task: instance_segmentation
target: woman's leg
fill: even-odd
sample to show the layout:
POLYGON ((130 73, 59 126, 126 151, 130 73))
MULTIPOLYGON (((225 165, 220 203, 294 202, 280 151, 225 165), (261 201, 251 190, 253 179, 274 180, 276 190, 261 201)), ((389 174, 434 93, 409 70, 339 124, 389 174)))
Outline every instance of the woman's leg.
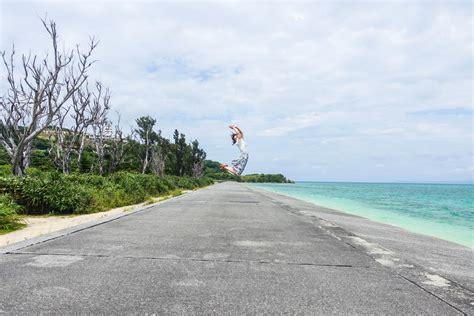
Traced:
POLYGON ((227 166, 224 168, 227 172, 228 172, 236 176, 238 176, 237 172, 231 167, 227 166))
POLYGON ((234 175, 237 175, 237 172, 233 169, 235 168, 230 167, 226 164, 222 164, 224 163, 220 164, 220 169, 224 171, 224 170, 234 175))

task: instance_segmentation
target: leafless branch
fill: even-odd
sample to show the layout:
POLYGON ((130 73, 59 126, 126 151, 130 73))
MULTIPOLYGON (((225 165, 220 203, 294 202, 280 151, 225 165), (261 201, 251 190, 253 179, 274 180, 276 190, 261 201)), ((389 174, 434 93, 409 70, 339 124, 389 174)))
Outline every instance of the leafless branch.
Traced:
POLYGON ((1 52, 1 57, 7 73, 7 92, 0 100, 0 143, 6 150, 11 160, 13 167, 13 172, 18 175, 23 175, 28 164, 33 140, 48 127, 55 123, 63 124, 66 111, 67 103, 78 91, 87 80, 87 72, 94 62, 90 60, 93 52, 99 42, 92 37, 86 50, 82 52, 77 45, 75 50, 63 53, 58 52, 58 41, 59 37, 55 22, 42 19, 41 21, 51 40, 52 54, 41 58, 36 55, 21 55, 21 70, 20 80, 16 78, 15 65, 15 47, 8 57, 5 51, 1 52))

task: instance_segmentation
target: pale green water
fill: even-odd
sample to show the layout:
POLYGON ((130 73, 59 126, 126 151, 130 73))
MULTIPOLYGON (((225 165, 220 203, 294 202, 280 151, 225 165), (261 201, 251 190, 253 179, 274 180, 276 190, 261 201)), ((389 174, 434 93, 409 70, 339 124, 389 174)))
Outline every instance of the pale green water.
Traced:
POLYGON ((474 248, 474 185, 468 184, 410 184, 366 183, 333 183, 311 182, 298 182, 294 184, 250 184, 253 186, 300 199, 323 206, 339 210, 381 222, 404 228, 411 231, 451 241, 474 248))

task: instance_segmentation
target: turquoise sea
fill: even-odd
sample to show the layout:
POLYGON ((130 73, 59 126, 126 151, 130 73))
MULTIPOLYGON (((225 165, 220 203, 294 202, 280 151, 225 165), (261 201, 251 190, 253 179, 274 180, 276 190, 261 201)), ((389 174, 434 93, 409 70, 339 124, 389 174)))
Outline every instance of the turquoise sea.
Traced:
POLYGON ((327 207, 354 214, 376 221, 385 223, 404 228, 411 231, 444 239, 474 248, 474 185, 470 184, 409 184, 387 183, 340 183, 318 182, 298 182, 294 184, 250 184, 253 186, 289 196, 327 207))

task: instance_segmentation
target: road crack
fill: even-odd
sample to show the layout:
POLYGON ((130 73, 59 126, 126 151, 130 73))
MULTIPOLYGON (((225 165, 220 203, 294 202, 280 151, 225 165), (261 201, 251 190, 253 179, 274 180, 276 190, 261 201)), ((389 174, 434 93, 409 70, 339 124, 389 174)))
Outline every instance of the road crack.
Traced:
POLYGON ((346 268, 369 268, 369 266, 358 265, 338 264, 315 263, 311 262, 300 262, 263 260, 223 259, 186 258, 171 257, 149 256, 120 256, 101 254, 79 254, 57 253, 21 252, 10 252, 5 255, 18 255, 23 256, 28 255, 43 256, 41 255, 56 256, 62 256, 101 258, 124 259, 134 259, 155 260, 168 261, 199 262, 233 263, 247 263, 264 264, 279 265, 302 266, 329 267, 346 268))

